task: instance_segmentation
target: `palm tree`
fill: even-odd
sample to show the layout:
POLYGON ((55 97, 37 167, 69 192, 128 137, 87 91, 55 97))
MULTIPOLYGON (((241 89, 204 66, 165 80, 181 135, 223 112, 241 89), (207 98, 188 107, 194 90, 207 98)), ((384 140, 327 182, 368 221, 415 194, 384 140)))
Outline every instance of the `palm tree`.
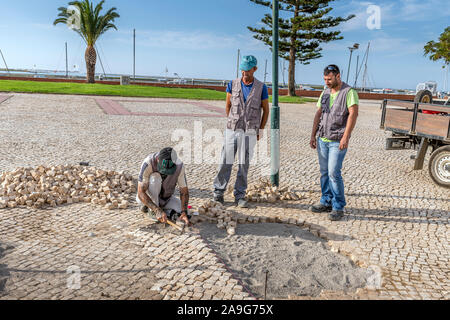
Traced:
POLYGON ((78 12, 74 13, 74 11, 69 8, 62 7, 58 8, 59 12, 58 17, 53 24, 56 25, 59 23, 68 24, 75 18, 78 19, 77 24, 77 27, 72 29, 79 34, 85 42, 87 46, 85 53, 87 80, 88 83, 95 83, 95 68, 97 57, 95 45, 100 36, 110 29, 114 29, 117 30, 117 27, 113 24, 115 19, 121 16, 115 11, 118 10, 114 7, 108 10, 105 15, 100 15, 101 10, 102 11, 105 0, 100 1, 94 9, 93 4, 87 0, 83 1, 75 1, 69 2, 69 7, 71 6, 76 8, 78 12), (74 14, 80 15, 77 17, 73 17, 74 14))

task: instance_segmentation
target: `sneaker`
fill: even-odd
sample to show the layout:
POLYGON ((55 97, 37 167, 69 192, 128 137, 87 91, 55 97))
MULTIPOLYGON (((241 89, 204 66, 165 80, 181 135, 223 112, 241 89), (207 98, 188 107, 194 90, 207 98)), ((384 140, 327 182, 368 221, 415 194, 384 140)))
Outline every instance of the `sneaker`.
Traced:
POLYGON ((159 221, 156 216, 156 214, 152 211, 154 210, 148 210, 148 212, 146 214, 149 219, 154 222, 159 222, 159 221))
POLYGON ((222 204, 223 206, 224 204, 224 197, 221 195, 214 195, 214 196, 213 200, 222 204))
POLYGON ((333 210, 329 215, 329 219, 332 221, 338 221, 342 219, 344 215, 344 212, 342 211, 333 210))
POLYGON ((156 218, 156 214, 146 206, 145 205, 141 205, 140 207, 140 211, 146 215, 150 220, 155 222, 160 221, 156 218))
POLYGON ((238 207, 243 208, 248 208, 249 206, 248 207, 248 202, 244 199, 242 198, 238 200, 237 199, 236 203, 238 207))
POLYGON ((310 207, 310 211, 317 213, 327 212, 331 212, 332 211, 332 207, 330 206, 326 206, 321 203, 319 203, 310 207))

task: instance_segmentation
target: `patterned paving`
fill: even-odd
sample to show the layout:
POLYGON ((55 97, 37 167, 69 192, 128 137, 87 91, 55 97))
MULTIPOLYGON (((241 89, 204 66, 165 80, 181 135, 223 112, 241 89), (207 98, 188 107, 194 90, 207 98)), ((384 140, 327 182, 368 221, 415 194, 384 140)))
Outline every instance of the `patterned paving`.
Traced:
POLYGON ((106 98, 98 99, 94 99, 98 105, 106 114, 113 115, 127 115, 138 116, 157 117, 157 116, 172 117, 223 117, 224 113, 224 109, 209 105, 207 103, 201 102, 183 101, 182 104, 186 105, 191 105, 199 109, 208 111, 211 113, 190 113, 168 112, 132 112, 122 105, 125 103, 141 104, 146 104, 151 106, 157 104, 175 103, 173 100, 151 100, 151 102, 147 100, 134 100, 104 99, 106 98))
MULTIPOLYGON (((411 150, 397 151, 384 151, 386 133, 379 129, 380 107, 372 101, 361 101, 360 113, 343 168, 347 199, 346 215, 342 221, 332 222, 324 215, 311 213, 307 208, 320 199, 319 171, 316 151, 309 148, 311 126, 316 108, 313 103, 301 105, 281 104, 281 184, 306 194, 305 199, 299 202, 259 203, 246 210, 231 208, 254 223, 264 221, 296 224, 325 240, 332 250, 348 257, 358 266, 379 268, 382 276, 381 286, 347 295, 325 292, 317 298, 380 299, 450 299, 450 228, 450 191, 435 185, 426 170, 412 171, 411 150)), ((20 208, 0 209, 0 299, 253 299, 194 229, 182 236, 161 230, 147 221, 133 201, 127 210, 111 211, 89 204, 76 204, 43 210, 20 208)), ((41 165, 75 164, 86 160, 96 167, 119 171, 125 170, 137 177, 141 163, 146 156, 176 142, 171 140, 174 130, 181 129, 193 132, 196 128, 191 114, 172 120, 178 109, 198 108, 198 118, 204 130, 225 128, 225 120, 219 111, 224 109, 225 101, 189 101, 152 99, 94 98, 86 96, 15 94, 2 103, 0 117, 0 171, 11 171, 18 167, 33 167, 41 165), (169 115, 151 115, 152 122, 145 116, 130 116, 136 108, 167 108, 169 115), (203 115, 218 111, 215 117, 203 115)), ((217 171, 217 163, 188 163, 186 172, 190 191, 190 204, 196 207, 212 197, 212 183, 217 171)), ((249 169, 249 183, 255 183, 262 175, 264 164, 257 163, 249 169)), ((205 134, 201 141, 193 141, 206 149, 212 145, 220 149, 221 143, 211 142, 205 134)), ((236 173, 235 166, 230 184, 234 184, 236 173)), ((231 205, 233 198, 228 194, 225 199, 231 205)))
POLYGON ((11 95, 4 95, 0 94, 0 104, 4 102, 13 96, 11 95))

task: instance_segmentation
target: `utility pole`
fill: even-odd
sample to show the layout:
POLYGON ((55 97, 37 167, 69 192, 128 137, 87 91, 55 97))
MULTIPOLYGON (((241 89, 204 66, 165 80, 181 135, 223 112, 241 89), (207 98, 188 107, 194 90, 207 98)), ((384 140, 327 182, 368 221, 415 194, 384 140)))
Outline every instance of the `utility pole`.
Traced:
POLYGON ((265 61, 265 68, 264 79, 264 83, 266 83, 266 77, 268 73, 267 72, 267 58, 265 61))
POLYGON ((363 82, 363 91, 365 91, 366 85, 366 80, 368 80, 367 65, 369 52, 370 46, 370 41, 368 44, 366 55, 365 63, 364 67, 363 82))
POLYGON ((272 47, 272 58, 273 60, 272 65, 273 71, 272 78, 273 76, 272 85, 272 97, 273 99, 271 111, 271 183, 275 186, 279 186, 280 153, 280 109, 278 105, 278 71, 279 35, 279 0, 273 0, 272 4, 273 12, 273 25, 272 36, 273 40, 272 47))
POLYGON ((68 78, 68 54, 67 45, 67 41, 65 44, 66 63, 66 78, 68 78))
POLYGON ((136 81, 135 66, 136 65, 135 60, 136 55, 135 54, 135 47, 136 35, 136 31, 134 28, 133 35, 133 80, 136 81))
POLYGON ((1 50, 0 48, 0 53, 4 62, 6 69, 9 75, 10 71, 9 73, 9 68, 8 67, 5 59, 1 50))
POLYGON ((443 91, 447 93, 445 94, 448 94, 448 76, 449 68, 449 64, 446 64, 445 68, 444 69, 444 82, 443 91))
POLYGON ((356 88, 358 75, 359 58, 359 54, 357 57, 357 61, 355 75, 355 79, 354 86, 352 87, 356 88))
POLYGON ((238 49, 237 60, 237 65, 236 78, 239 78, 239 73, 240 57, 240 49, 238 49))

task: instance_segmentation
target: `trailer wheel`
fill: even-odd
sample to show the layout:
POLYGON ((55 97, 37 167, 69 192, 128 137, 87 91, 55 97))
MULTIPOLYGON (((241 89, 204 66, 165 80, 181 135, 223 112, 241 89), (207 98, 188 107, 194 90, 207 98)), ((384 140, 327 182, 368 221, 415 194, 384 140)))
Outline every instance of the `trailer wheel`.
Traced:
POLYGON ((416 95, 414 101, 416 103, 427 103, 431 104, 433 101, 432 93, 428 90, 420 90, 416 95))
POLYGON ((448 146, 443 146, 435 150, 432 154, 429 161, 429 171, 430 175, 435 183, 443 187, 450 188, 450 145, 446 145, 448 146))

